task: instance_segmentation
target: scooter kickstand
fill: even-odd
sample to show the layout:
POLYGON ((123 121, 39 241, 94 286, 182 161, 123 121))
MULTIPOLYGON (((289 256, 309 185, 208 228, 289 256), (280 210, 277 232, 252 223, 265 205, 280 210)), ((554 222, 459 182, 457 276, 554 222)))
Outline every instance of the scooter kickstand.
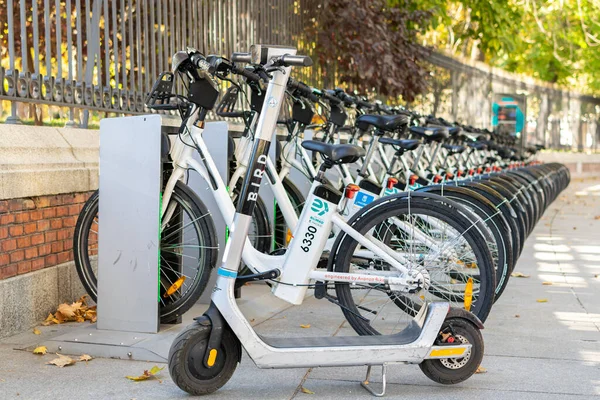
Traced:
POLYGON ((385 395, 386 387, 386 370, 387 366, 388 365, 384 364, 380 367, 382 367, 382 389, 381 393, 377 393, 371 388, 369 378, 370 380, 371 370, 372 366, 370 364, 368 367, 365 380, 361 382, 361 386, 371 393, 373 395, 377 397, 382 397, 385 395))

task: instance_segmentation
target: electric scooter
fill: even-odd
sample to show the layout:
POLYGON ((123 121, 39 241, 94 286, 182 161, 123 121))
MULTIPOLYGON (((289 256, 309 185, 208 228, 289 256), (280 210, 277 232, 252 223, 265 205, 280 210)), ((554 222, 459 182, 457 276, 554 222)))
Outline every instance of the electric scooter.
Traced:
MULTIPOLYGON (((310 57, 296 55, 296 49, 276 46, 253 45, 250 53, 237 53, 232 61, 265 65, 270 74, 263 109, 260 115, 248 171, 246 175, 213 292, 209 309, 176 337, 169 351, 169 371, 174 382, 183 390, 194 395, 208 394, 220 389, 231 377, 242 357, 242 346, 259 368, 286 368, 367 366, 367 377, 361 385, 374 395, 384 396, 386 383, 386 366, 394 363, 419 364, 424 373, 434 381, 445 384, 458 383, 470 377, 477 369, 483 356, 482 323, 467 310, 451 308, 447 302, 426 303, 402 332, 390 335, 331 337, 273 338, 257 334, 236 304, 234 290, 236 281, 272 280, 274 295, 299 305, 307 289, 309 278, 315 279, 316 268, 332 228, 335 224, 362 244, 369 247, 367 238, 348 227, 340 215, 347 198, 326 184, 323 175, 326 169, 343 162, 355 162, 365 151, 356 145, 336 145, 314 142, 310 150, 322 152, 325 158, 312 189, 295 229, 282 268, 245 276, 237 276, 240 262, 268 155, 269 146, 283 99, 291 66, 312 66, 310 57), (382 366, 382 391, 376 392, 368 383, 372 366, 382 366)), ((413 270, 397 278, 386 278, 380 283, 403 288, 406 292, 417 293, 425 287, 426 271, 413 270)), ((341 279, 333 272, 323 272, 323 279, 341 279)))

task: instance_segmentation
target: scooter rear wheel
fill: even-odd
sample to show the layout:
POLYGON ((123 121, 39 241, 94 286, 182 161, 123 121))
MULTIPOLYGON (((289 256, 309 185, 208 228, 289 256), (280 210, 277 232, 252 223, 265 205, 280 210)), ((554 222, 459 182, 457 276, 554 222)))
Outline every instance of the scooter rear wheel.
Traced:
POLYGON ((213 393, 227 383, 233 374, 241 357, 241 345, 233 333, 228 328, 223 331, 220 349, 219 349, 213 366, 209 368, 204 365, 204 359, 208 343, 211 327, 194 323, 184 329, 175 339, 170 349, 168 362, 169 370, 172 379, 179 388, 193 395, 203 395, 213 393))
POLYGON ((433 381, 443 384, 454 384, 462 382, 472 376, 476 371, 482 360, 484 352, 484 342, 480 330, 472 323, 462 318, 448 318, 442 326, 441 331, 442 333, 450 328, 455 339, 459 342, 466 343, 470 343, 472 346, 468 354, 461 358, 447 359, 429 359, 425 360, 419 365, 424 374, 433 381))

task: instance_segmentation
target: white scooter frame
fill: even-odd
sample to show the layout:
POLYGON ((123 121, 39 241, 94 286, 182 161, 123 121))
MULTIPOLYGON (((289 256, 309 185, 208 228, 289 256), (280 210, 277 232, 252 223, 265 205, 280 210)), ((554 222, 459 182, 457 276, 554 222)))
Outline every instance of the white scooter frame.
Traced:
MULTIPOLYGON (((205 356, 212 360, 213 366, 221 342, 215 344, 215 337, 220 337, 222 329, 230 329, 259 368, 284 368, 328 366, 379 365, 383 367, 384 391, 385 387, 385 365, 392 363, 420 363, 426 359, 467 357, 472 348, 470 343, 434 345, 450 309, 449 303, 432 303, 422 309, 407 328, 398 334, 358 337, 266 338, 257 334, 237 306, 234 296, 234 287, 242 257, 248 247, 247 236, 260 184, 268 157, 268 150, 291 67, 286 66, 272 72, 272 79, 268 84, 263 111, 260 115, 250 166, 251 173, 246 176, 236 212, 230 227, 230 236, 226 245, 215 288, 211 296, 212 304, 205 315, 212 325, 205 356)), ((333 224, 337 225, 348 234, 392 264, 401 264, 394 255, 383 251, 369 238, 365 238, 348 226, 338 214, 337 205, 329 202, 312 190, 288 250, 284 256, 280 282, 284 282, 289 278, 298 283, 308 282, 309 278, 337 280, 337 276, 315 276, 315 268, 333 224), (308 233, 314 236, 312 244, 301 243, 300 239, 308 233), (304 280, 294 279, 302 276, 304 280)), ((296 304, 302 299, 306 287, 285 285, 280 283, 273 288, 275 294, 296 304)), ((279 47, 263 47, 261 52, 254 47, 252 53, 254 57, 267 53, 267 60, 287 54, 295 54, 296 49, 279 47)), ((170 365, 170 371, 183 371, 175 365, 170 365)), ((359 278, 372 281, 373 275, 359 278)), ((364 386, 373 394, 378 395, 370 387, 364 386)), ((399 265, 401 271, 406 271, 405 266, 399 265)), ((408 279, 402 284, 410 286, 408 279)), ((184 357, 185 362, 193 362, 184 357)))

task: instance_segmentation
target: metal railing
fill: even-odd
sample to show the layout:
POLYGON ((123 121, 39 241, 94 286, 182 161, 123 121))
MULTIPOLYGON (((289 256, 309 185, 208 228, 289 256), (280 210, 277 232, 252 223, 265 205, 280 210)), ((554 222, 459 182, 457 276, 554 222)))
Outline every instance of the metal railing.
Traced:
POLYGON ((0 100, 11 100, 11 110, 6 122, 18 122, 17 103, 23 102, 50 105, 70 108, 69 121, 74 119, 73 111, 79 109, 132 114, 145 112, 144 99, 159 73, 169 69, 172 54, 189 46, 208 54, 230 55, 234 51, 248 49, 251 44, 260 42, 296 46, 302 31, 302 18, 299 1, 289 0, 0 0, 0 31, 9 33, 0 37, 0 60, 4 61, 0 69, 0 100))

